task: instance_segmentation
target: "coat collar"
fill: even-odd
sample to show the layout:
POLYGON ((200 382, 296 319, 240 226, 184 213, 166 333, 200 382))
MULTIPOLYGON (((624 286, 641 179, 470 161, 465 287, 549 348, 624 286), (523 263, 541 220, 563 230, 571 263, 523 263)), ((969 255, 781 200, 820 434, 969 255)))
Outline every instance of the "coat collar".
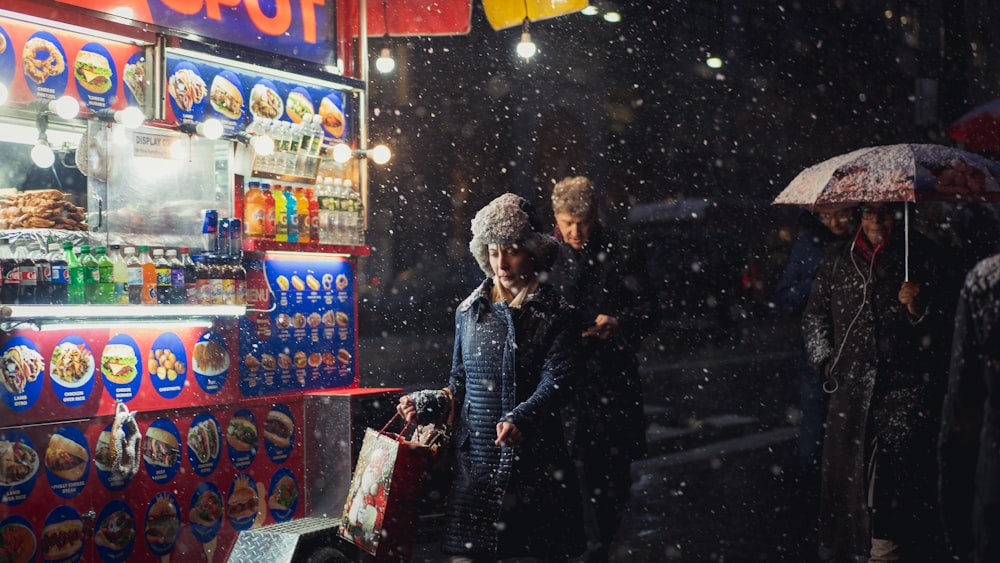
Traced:
MULTIPOLYGON (((463 312, 467 312, 475 306, 477 310, 482 307, 486 307, 490 305, 490 294, 493 284, 492 279, 487 278, 459 305, 458 310, 463 312)), ((532 307, 542 310, 549 310, 555 307, 557 296, 555 292, 548 283, 542 282, 535 293, 528 298, 524 305, 524 308, 532 307)))

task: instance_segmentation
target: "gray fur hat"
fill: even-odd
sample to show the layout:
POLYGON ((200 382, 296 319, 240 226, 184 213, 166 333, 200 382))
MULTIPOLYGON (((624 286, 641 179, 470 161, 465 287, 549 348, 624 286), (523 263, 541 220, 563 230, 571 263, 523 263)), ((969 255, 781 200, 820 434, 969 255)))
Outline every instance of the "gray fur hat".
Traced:
POLYGON ((559 242, 553 237, 542 233, 540 224, 533 206, 525 199, 512 193, 506 193, 493 200, 476 214, 471 223, 473 236, 469 245, 470 250, 480 267, 487 277, 494 276, 489 261, 488 244, 515 244, 522 245, 534 259, 536 270, 540 272, 550 269, 558 254, 559 242))
POLYGON ((591 181, 586 176, 576 176, 574 177, 567 177, 555 184, 551 197, 553 212, 556 214, 567 213, 576 217, 596 217, 598 210, 596 191, 591 181))

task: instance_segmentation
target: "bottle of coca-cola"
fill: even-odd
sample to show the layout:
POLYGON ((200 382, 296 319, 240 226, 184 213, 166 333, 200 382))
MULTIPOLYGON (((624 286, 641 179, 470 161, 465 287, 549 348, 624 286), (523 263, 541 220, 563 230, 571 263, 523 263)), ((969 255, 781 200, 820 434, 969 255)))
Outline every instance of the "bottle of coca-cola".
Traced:
POLYGON ((0 241, 0 279, 2 279, 2 289, 0 289, 0 302, 7 304, 16 304, 19 285, 19 271, 16 266, 10 244, 8 239, 5 238, 0 241))
POLYGON ((19 273, 19 282, 17 303, 22 305, 27 304, 35 304, 37 291, 37 269, 35 263, 28 254, 27 246, 27 242, 24 238, 20 238, 15 243, 14 257, 19 273))
POLYGON ((40 243, 33 241, 29 244, 29 256, 35 264, 36 270, 36 304, 51 304, 51 280, 50 263, 46 254, 42 252, 40 243))

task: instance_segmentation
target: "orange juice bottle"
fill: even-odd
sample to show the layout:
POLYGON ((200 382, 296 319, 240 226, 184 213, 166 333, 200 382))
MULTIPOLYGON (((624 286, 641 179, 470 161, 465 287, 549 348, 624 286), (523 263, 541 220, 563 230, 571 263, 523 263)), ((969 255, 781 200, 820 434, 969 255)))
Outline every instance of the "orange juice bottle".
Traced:
POLYGON ((265 221, 264 214, 264 195, 260 188, 260 183, 256 181, 251 181, 247 192, 244 199, 244 219, 243 223, 247 237, 253 239, 258 239, 263 238, 265 221))
POLYGON ((139 246, 140 257, 139 258, 141 264, 142 272, 142 282, 143 288, 141 298, 141 303, 147 305, 152 304, 154 305, 158 303, 157 294, 157 279, 156 266, 149 253, 148 246, 144 245, 139 246))

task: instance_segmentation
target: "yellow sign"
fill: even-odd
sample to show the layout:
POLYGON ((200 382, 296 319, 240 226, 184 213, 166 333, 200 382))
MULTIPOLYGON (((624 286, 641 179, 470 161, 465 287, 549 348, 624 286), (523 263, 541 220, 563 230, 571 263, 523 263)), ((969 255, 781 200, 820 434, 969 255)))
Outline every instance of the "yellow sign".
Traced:
POLYGON ((521 25, 526 17, 533 22, 579 11, 588 6, 588 0, 483 0, 484 9, 489 22, 495 31, 521 25))

